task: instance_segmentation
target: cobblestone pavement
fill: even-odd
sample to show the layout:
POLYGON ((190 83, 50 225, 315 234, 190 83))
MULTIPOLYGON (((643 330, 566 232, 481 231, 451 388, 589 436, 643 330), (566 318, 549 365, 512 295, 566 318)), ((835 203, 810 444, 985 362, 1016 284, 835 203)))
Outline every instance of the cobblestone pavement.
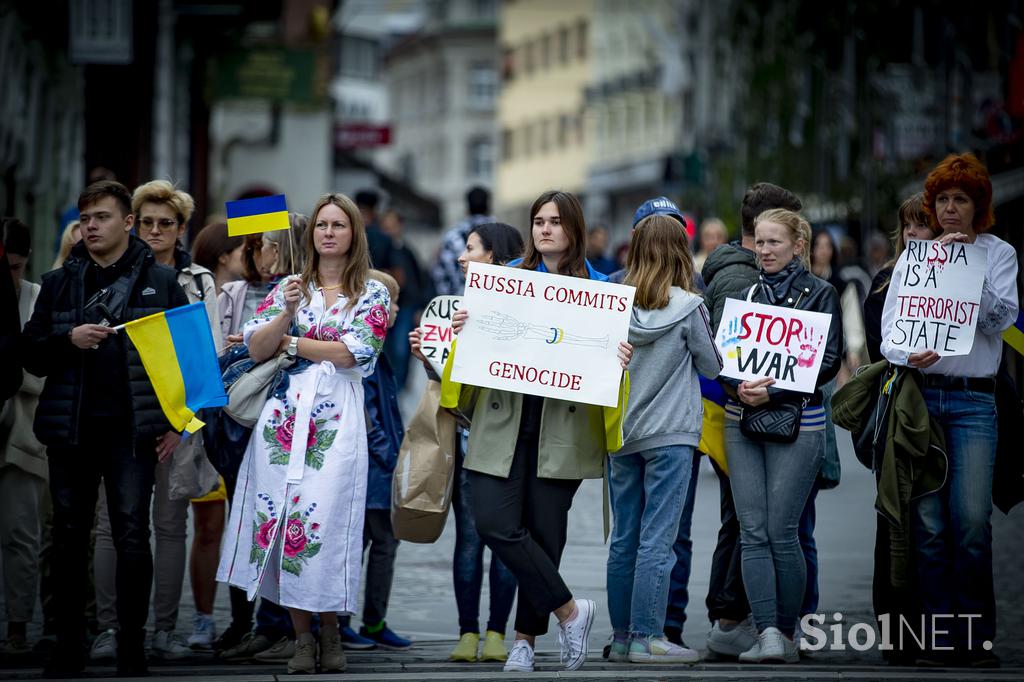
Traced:
MULTIPOLYGON (((994 650, 1003 658, 1002 671, 926 671, 883 667, 878 651, 857 652, 851 649, 821 651, 804 660, 800 666, 739 666, 734 663, 703 663, 697 666, 651 667, 604 663, 598 655, 609 634, 604 568, 608 550, 604 542, 600 483, 588 480, 580 489, 571 513, 569 542, 562 562, 563 574, 575 595, 596 599, 599 609, 591 639, 591 659, 583 670, 573 673, 558 672, 558 644, 552 632, 538 640, 538 670, 553 676, 580 679, 670 679, 684 677, 708 679, 758 678, 857 679, 1024 679, 1024 582, 1020 578, 1024 554, 1024 504, 1007 516, 996 510, 993 516, 995 578, 1000 623, 994 650)), ((439 541, 429 545, 403 543, 399 550, 388 622, 397 632, 412 637, 417 645, 409 652, 363 652, 350 656, 350 668, 344 679, 515 679, 522 676, 500 674, 499 664, 452 664, 445 660, 458 635, 458 622, 451 585, 452 519, 439 541)), ((820 493, 817 502, 821 605, 819 610, 831 620, 833 612, 843 613, 845 630, 858 621, 873 624, 871 609, 871 573, 874 524, 872 476, 854 460, 846 439, 842 439, 843 482, 837 489, 820 493)), ((701 468, 693 528, 694 556, 685 640, 702 651, 709 626, 704 605, 713 549, 718 527, 718 483, 710 469, 701 468)), ((271 680, 284 671, 282 666, 224 665, 205 655, 174 664, 152 663, 154 675, 173 677, 230 677, 237 680, 271 680)), ((32 656, 22 659, 0 659, 0 679, 39 676, 40 658, 32 656)), ((187 580, 177 627, 187 634, 194 608, 187 580)), ((223 588, 218 593, 216 619, 221 628, 229 622, 228 596, 223 588)), ((90 669, 90 677, 112 676, 113 667, 90 669)), ((486 579, 481 602, 481 621, 488 617, 486 579)), ((30 630, 30 637, 39 636, 37 622, 30 630)))

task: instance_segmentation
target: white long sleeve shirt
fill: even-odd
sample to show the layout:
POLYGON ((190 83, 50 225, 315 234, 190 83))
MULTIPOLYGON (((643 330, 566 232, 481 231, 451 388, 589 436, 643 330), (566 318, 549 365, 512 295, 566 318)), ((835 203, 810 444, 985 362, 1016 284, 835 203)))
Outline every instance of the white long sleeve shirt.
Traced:
MULTIPOLYGON (((977 326, 972 349, 968 355, 942 357, 930 367, 921 369, 923 373, 962 377, 994 377, 998 371, 1002 348, 1001 334, 1016 321, 1018 313, 1017 278, 1018 268, 1016 253, 1013 247, 997 237, 984 233, 977 236, 974 243, 987 249, 987 268, 983 284, 977 326)), ((887 294, 881 322, 882 339, 881 350, 884 357, 894 364, 906 366, 911 352, 893 348, 889 342, 895 317, 896 303, 905 264, 902 260, 896 264, 887 294)))

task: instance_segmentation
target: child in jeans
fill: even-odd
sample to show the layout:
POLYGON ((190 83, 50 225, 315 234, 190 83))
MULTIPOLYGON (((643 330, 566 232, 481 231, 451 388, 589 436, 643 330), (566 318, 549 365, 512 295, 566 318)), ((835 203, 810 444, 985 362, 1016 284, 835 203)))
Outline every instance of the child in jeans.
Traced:
POLYGON ((656 213, 638 223, 633 232, 624 283, 636 287, 629 337, 635 352, 630 366, 631 388, 623 429, 624 446, 609 458, 608 474, 614 523, 607 567, 607 589, 610 618, 614 633, 608 660, 638 663, 692 663, 701 659, 696 651, 670 642, 663 633, 671 573, 676 560, 673 550, 702 424, 702 406, 698 374, 714 379, 723 367, 702 297, 692 292, 693 267, 686 236, 676 219, 656 213))
MULTIPOLYGON (((384 622, 393 579, 396 553, 399 542, 394 536, 391 520, 391 493, 392 479, 404 433, 393 372, 385 355, 380 354, 374 372, 363 380, 364 402, 368 425, 367 434, 369 459, 365 517, 363 535, 364 551, 368 549, 366 580, 364 589, 363 626, 357 634, 351 627, 349 617, 340 618, 342 645, 348 649, 369 649, 378 646, 385 649, 400 650, 412 647, 412 642, 394 633, 384 622)), ((399 285, 393 277, 381 271, 370 270, 368 277, 382 283, 389 291, 391 303, 389 330, 397 318, 399 285)))

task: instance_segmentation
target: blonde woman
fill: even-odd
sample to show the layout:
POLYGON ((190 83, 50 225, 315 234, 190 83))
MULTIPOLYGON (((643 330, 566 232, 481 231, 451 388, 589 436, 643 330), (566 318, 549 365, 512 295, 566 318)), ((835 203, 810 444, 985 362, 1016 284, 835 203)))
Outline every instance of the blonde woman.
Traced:
POLYGON ((54 262, 51 269, 57 269, 61 267, 69 256, 74 245, 79 242, 81 238, 80 221, 72 220, 65 228, 62 234, 60 245, 59 253, 54 262))
POLYGON ((242 332, 252 358, 258 362, 284 353, 297 359, 286 385, 268 399, 245 453, 231 506, 231 518, 217 579, 247 590, 250 600, 259 595, 289 609, 296 636, 295 654, 287 664, 288 673, 316 671, 318 646, 311 633, 311 614, 320 613, 319 663, 321 671, 342 671, 347 666, 338 629, 337 613, 352 614, 357 608, 368 460, 361 380, 372 373, 388 328, 390 297, 383 284, 368 278, 369 264, 366 234, 358 207, 344 194, 326 194, 317 202, 305 241, 310 257, 300 276, 289 276, 274 287, 242 332))

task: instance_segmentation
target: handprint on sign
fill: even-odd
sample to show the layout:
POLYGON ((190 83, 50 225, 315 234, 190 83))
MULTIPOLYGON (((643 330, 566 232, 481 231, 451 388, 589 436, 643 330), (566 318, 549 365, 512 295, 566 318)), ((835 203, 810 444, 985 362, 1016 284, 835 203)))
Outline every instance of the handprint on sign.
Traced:
POLYGON ((800 344, 800 351, 797 357, 797 363, 799 367, 807 368, 813 366, 819 350, 824 339, 823 334, 818 334, 816 339, 814 329, 805 329, 799 338, 800 344))
POLYGON ((481 317, 478 323, 482 331, 487 333, 495 339, 501 341, 507 341, 519 339, 541 341, 550 345, 565 343, 571 345, 603 348, 607 348, 609 339, 608 335, 601 337, 586 337, 568 333, 560 327, 549 327, 523 322, 507 314, 495 311, 481 317))
POLYGON ((738 346, 742 329, 740 318, 737 317, 730 320, 725 328, 725 332, 722 344, 726 347, 733 346, 727 351, 726 356, 731 359, 738 357, 738 346))

